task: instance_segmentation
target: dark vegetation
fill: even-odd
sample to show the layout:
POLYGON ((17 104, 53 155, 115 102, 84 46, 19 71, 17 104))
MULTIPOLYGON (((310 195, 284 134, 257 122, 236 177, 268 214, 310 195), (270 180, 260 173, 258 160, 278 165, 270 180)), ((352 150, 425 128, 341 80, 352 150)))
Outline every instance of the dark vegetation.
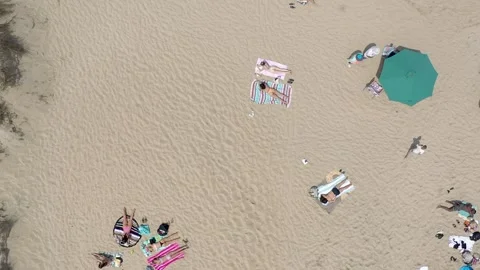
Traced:
POLYGON ((15 223, 15 220, 5 214, 5 210, 3 206, 3 204, 0 208, 0 270, 12 270, 13 268, 9 261, 8 260, 9 250, 7 245, 7 241, 11 231, 15 223))

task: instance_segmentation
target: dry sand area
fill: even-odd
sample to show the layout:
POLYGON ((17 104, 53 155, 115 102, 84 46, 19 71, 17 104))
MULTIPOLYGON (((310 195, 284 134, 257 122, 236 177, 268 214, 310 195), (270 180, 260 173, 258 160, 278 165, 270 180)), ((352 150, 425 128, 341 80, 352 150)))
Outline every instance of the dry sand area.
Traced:
POLYGON ((480 43, 479 1, 424 0, 319 1, 290 10, 287 1, 181 1, 31 0, 18 2, 19 33, 34 52, 25 58, 23 84, 3 93, 23 121, 24 140, 9 143, 10 156, 1 162, 2 194, 8 208, 18 219, 9 237, 10 259, 15 269, 97 269, 91 252, 106 251, 125 251, 124 269, 144 269, 147 263, 138 246, 127 250, 115 245, 111 230, 123 207, 136 208, 138 217, 147 216, 152 229, 173 217, 172 231, 178 231, 191 242, 185 258, 166 269, 415 269, 426 264, 432 269, 457 269, 461 263, 448 260, 460 253, 448 247, 446 237, 438 241, 434 236, 438 229, 448 235, 463 235, 462 228, 452 228, 456 215, 434 208, 447 199, 464 199, 480 205, 479 193, 480 129, 480 43), (427 52, 439 75, 433 96, 412 107, 388 101, 385 93, 374 99, 362 88, 376 73, 380 56, 348 69, 345 62, 350 53, 373 42, 382 47, 389 42, 427 52), (257 56, 287 64, 293 71, 293 100, 290 108, 253 104, 248 98, 257 56), (329 215, 308 196, 308 189, 333 169, 345 168, 357 189, 329 215), (403 158, 413 138, 419 135, 428 148, 424 155, 403 158), (27 28, 29 16, 38 22, 31 32, 27 28), (27 94, 40 91, 43 99, 27 94), (302 157, 311 160, 306 167, 301 162, 302 157))

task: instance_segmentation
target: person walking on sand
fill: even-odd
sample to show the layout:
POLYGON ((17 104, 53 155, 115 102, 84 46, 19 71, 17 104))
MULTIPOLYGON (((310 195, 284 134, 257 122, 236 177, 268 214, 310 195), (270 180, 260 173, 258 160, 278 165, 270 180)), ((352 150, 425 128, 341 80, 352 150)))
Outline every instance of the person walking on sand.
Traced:
POLYGON ((263 60, 257 65, 257 69, 261 72, 265 70, 270 72, 273 73, 291 73, 293 72, 289 69, 287 69, 279 67, 272 65, 270 65, 267 61, 263 60))
POLYGON ((123 227, 122 225, 124 235, 121 241, 122 244, 126 243, 129 239, 130 238, 131 230, 133 226, 133 222, 135 211, 135 209, 133 209, 132 216, 130 216, 127 214, 127 210, 125 206, 124 208, 123 225, 123 227))
POLYGON ((447 207, 442 205, 438 205, 437 208, 443 209, 450 212, 456 211, 458 212, 463 211, 467 213, 468 217, 474 218, 472 217, 476 214, 476 210, 474 206, 470 203, 464 201, 456 200, 446 200, 446 202, 452 205, 451 207, 447 207))
POLYGON ((260 82, 259 85, 261 91, 263 91, 273 98, 275 99, 279 99, 283 104, 287 104, 288 102, 288 96, 285 95, 279 91, 271 87, 270 88, 266 82, 260 82))

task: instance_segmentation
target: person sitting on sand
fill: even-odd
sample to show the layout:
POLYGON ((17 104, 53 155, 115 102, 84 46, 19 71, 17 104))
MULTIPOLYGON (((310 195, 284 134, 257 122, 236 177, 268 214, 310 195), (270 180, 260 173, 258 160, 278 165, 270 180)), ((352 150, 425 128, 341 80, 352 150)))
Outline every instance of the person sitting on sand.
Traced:
POLYGON ((124 260, 120 257, 115 257, 111 255, 103 253, 93 253, 92 255, 97 259, 98 263, 98 268, 100 268, 100 269, 108 266, 113 265, 116 267, 120 267, 122 265, 123 261, 124 260))
POLYGON ((133 226, 133 222, 135 211, 135 209, 133 209, 132 216, 130 216, 127 214, 127 210, 125 206, 124 208, 123 225, 123 232, 124 234, 120 243, 123 244, 127 243, 130 238, 131 232, 131 230, 133 226))
POLYGON ((265 82, 260 82, 259 84, 260 90, 265 92, 270 96, 275 99, 279 99, 282 103, 287 104, 288 102, 288 96, 285 95, 279 91, 274 88, 267 86, 269 85, 265 82))
POLYGON ((462 254, 462 259, 464 263, 470 265, 474 266, 478 264, 479 264, 480 260, 480 254, 476 253, 473 253, 469 251, 464 251, 462 254))
POLYGON ((426 151, 427 147, 427 145, 418 144, 417 143, 416 148, 412 149, 412 153, 420 155, 424 153, 426 151))
POLYGON ((336 186, 338 186, 341 188, 334 187, 329 193, 325 194, 321 194, 319 198, 321 203, 326 204, 330 202, 335 202, 337 197, 338 196, 345 190, 352 186, 352 183, 349 184, 343 187, 341 187, 347 180, 345 180, 341 182, 336 186))
POLYGON ((451 212, 455 211, 459 212, 462 211, 466 212, 468 216, 466 217, 471 217, 472 219, 475 214, 476 214, 476 210, 471 203, 466 202, 458 200, 454 200, 450 201, 451 200, 447 200, 445 201, 453 206, 449 207, 438 205, 437 208, 443 209, 448 211, 451 212))
POLYGON ((464 231, 472 233, 478 231, 478 221, 473 219, 468 219, 464 221, 464 227, 465 225, 464 231))
POLYGON ((174 238, 172 239, 171 237, 178 234, 178 232, 176 232, 160 240, 159 242, 151 243, 146 246, 146 250, 151 253, 157 250, 167 244, 173 241, 180 239, 180 237, 174 238))
POLYGON ((265 70, 270 72, 273 73, 291 73, 293 72, 289 69, 287 69, 272 65, 271 65, 266 61, 264 60, 257 64, 257 69, 261 72, 265 70))
POLYGON ((159 265, 169 260, 176 255, 185 250, 189 248, 188 244, 185 244, 178 249, 169 253, 166 254, 160 257, 155 258, 152 262, 152 264, 157 265, 159 265))

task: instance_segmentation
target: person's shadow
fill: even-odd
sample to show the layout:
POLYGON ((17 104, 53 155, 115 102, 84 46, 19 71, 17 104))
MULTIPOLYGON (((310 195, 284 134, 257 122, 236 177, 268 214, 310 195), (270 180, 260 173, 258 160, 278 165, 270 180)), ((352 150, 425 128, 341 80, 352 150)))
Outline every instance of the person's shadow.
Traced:
POLYGON ((420 144, 421 136, 417 136, 419 137, 413 138, 413 141, 408 150, 404 158, 406 158, 412 150, 416 148, 417 144, 420 144))

